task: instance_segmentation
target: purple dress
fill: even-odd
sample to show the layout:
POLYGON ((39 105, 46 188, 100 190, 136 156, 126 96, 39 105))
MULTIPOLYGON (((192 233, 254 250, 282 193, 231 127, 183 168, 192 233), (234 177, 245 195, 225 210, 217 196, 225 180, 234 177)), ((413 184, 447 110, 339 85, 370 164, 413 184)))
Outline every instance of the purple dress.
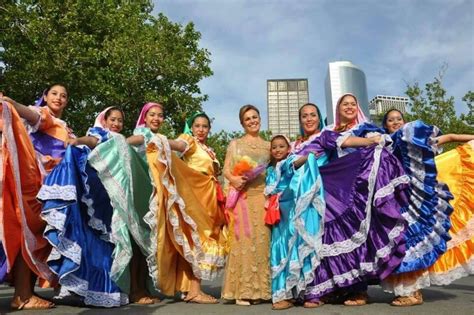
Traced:
MULTIPOLYGON (((377 145, 354 151, 341 158, 336 159, 320 167, 325 194, 326 210, 324 217, 324 229, 322 245, 318 252, 321 261, 315 272, 314 281, 307 286, 304 299, 310 301, 317 301, 323 296, 334 291, 370 281, 379 281, 393 272, 402 260, 405 253, 404 231, 406 227, 406 223, 399 209, 407 203, 406 190, 408 186, 408 179, 398 159, 381 145, 377 145)), ((293 153, 303 155, 309 152, 320 152, 323 147, 325 152, 322 157, 328 156, 336 150, 338 133, 327 130, 309 139, 304 143, 292 147, 293 153)))

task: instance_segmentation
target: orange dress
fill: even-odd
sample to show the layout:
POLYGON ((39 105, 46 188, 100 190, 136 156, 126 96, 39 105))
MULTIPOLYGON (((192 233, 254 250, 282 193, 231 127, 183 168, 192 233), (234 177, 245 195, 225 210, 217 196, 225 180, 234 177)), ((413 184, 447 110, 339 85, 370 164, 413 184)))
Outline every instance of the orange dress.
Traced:
MULTIPOLYGON (((0 188, 1 193, 0 212, 0 235, 6 256, 7 268, 7 273, 10 273, 18 255, 21 254, 30 269, 43 280, 52 283, 56 282, 56 277, 50 270, 46 262, 52 248, 43 236, 46 223, 40 218, 41 204, 37 201, 36 196, 42 184, 42 170, 47 171, 54 167, 61 159, 44 156, 40 159, 29 137, 28 129, 33 131, 38 130, 64 142, 68 136, 68 132, 57 119, 52 116, 46 108, 37 109, 42 117, 35 127, 27 126, 26 128, 18 114, 11 104, 4 102, 2 108, 3 132, 1 147, 0 172, 1 177, 0 188), (43 161, 44 165, 37 161, 43 161)), ((40 282, 45 285, 44 281, 40 282)))

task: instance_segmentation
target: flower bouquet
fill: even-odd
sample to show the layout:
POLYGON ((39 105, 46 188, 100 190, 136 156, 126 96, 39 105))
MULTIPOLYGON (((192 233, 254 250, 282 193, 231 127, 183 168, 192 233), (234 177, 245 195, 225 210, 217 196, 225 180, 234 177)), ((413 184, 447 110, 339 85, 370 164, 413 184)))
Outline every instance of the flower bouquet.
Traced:
MULTIPOLYGON (((248 182, 252 181, 261 174, 265 170, 266 166, 265 164, 259 164, 253 160, 249 156, 243 155, 245 156, 238 156, 237 158, 238 162, 234 166, 232 171, 232 175, 237 176, 245 176, 248 182)), ((226 203, 226 208, 229 208, 233 209, 236 205, 239 198, 242 193, 231 186, 228 193, 226 203)))
MULTIPOLYGON (((232 175, 237 176, 245 176, 248 182, 252 181, 265 171, 266 167, 266 163, 259 164, 248 156, 244 155, 245 156, 237 156, 237 162, 234 166, 232 171, 232 175)), ((244 231, 247 236, 250 236, 250 229, 248 220, 247 207, 246 202, 243 197, 245 193, 230 186, 227 197, 226 202, 226 209, 235 209, 237 203, 240 203, 243 219, 244 231)), ((234 229, 235 228, 236 237, 239 238, 239 223, 236 215, 234 225, 235 223, 234 229)))

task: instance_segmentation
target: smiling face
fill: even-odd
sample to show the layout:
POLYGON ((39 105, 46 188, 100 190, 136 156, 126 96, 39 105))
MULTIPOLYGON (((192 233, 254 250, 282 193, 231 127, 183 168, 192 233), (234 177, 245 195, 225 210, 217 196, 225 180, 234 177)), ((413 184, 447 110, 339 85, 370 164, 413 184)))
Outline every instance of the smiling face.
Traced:
POLYGON ((275 137, 271 142, 271 154, 273 158, 276 162, 280 161, 286 158, 289 153, 290 149, 290 147, 287 141, 282 137, 275 137))
POLYGON ((389 133, 393 133, 399 129, 403 126, 405 122, 401 113, 397 110, 392 110, 387 114, 387 118, 384 126, 388 131, 389 133))
POLYGON ((320 119, 317 110, 314 106, 310 105, 304 105, 300 110, 300 123, 305 135, 310 136, 314 134, 319 131, 320 119))
POLYGON ((60 85, 53 85, 49 90, 46 95, 43 96, 44 101, 51 112, 56 117, 60 118, 64 109, 67 105, 68 101, 68 96, 67 91, 65 87, 60 85))
POLYGON ((259 133, 260 128, 260 117, 258 112, 252 109, 248 109, 242 116, 242 125, 246 133, 254 135, 259 133))
POLYGON ((111 109, 106 113, 105 124, 105 128, 109 129, 111 131, 115 132, 120 133, 123 128, 123 116, 121 111, 116 109, 111 109))
POLYGON ((208 119, 205 117, 199 116, 195 118, 191 127, 192 134, 202 143, 205 143, 207 139, 210 129, 210 125, 208 119))
POLYGON ((162 108, 158 106, 152 106, 147 112, 145 116, 145 126, 149 128, 153 133, 157 133, 164 120, 164 114, 162 108))
POLYGON ((344 124, 348 124, 352 122, 357 118, 358 108, 357 102, 355 98, 350 95, 346 95, 340 102, 338 115, 339 113, 341 123, 344 124))

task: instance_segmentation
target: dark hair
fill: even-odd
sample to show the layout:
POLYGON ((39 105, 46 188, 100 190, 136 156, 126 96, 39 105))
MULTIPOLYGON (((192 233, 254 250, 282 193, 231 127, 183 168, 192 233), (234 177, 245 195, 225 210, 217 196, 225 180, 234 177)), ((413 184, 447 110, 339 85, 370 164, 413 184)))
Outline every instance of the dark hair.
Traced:
POLYGON ((239 111, 239 115, 240 123, 243 124, 243 117, 246 112, 250 110, 255 110, 258 114, 260 118, 260 113, 258 109, 253 105, 249 104, 246 105, 242 106, 239 111))
POLYGON ((394 111, 399 112, 404 122, 405 120, 403 113, 399 110, 395 108, 391 108, 385 113, 382 119, 382 125, 383 129, 387 132, 389 132, 386 126, 387 121, 389 113, 393 112, 394 111))
POLYGON ((44 99, 44 96, 46 96, 52 88, 56 86, 60 86, 63 87, 66 91, 68 90, 65 84, 59 83, 55 83, 50 85, 45 89, 44 89, 40 99, 37 100, 35 105, 38 106, 42 106, 46 105, 46 103, 44 99))
MULTIPOLYGON (((290 149, 291 147, 291 143, 289 143, 287 138, 283 135, 281 134, 280 134, 273 136, 271 139, 270 144, 272 144, 275 139, 283 139, 287 144, 290 149)), ((267 167, 271 166, 275 166, 277 162, 274 158, 275 157, 271 156, 270 159, 269 163, 267 167)))
POLYGON ((201 117, 206 119, 208 121, 209 129, 211 129, 211 121, 207 114, 203 112, 198 114, 193 117, 189 124, 189 128, 191 128, 193 124, 196 119, 197 118, 201 117))
POLYGON ((125 117, 123 110, 115 106, 114 106, 110 108, 105 112, 104 117, 104 119, 107 120, 110 115, 111 115, 113 111, 119 111, 121 113, 122 117, 123 120, 125 117))
POLYGON ((270 144, 271 143, 276 139, 281 139, 285 140, 285 142, 289 145, 287 146, 291 146, 291 145, 288 141, 288 139, 284 136, 280 134, 276 135, 271 138, 270 144))

